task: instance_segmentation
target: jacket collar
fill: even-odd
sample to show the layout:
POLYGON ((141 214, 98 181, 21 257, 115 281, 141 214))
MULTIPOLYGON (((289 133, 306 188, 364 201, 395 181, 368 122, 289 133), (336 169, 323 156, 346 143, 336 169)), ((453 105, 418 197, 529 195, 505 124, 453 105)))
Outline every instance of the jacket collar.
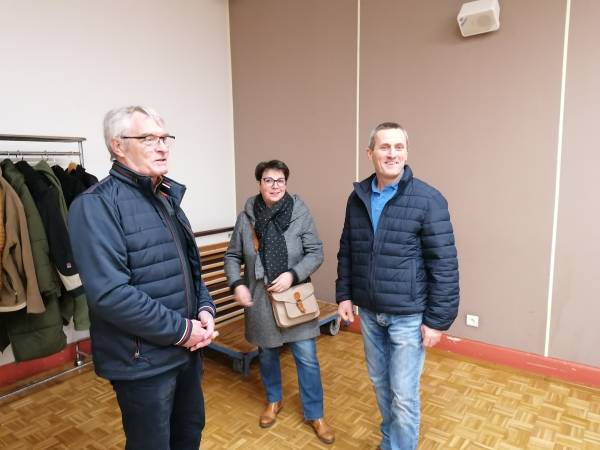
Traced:
POLYGON ((114 161, 109 174, 122 181, 135 187, 140 190, 149 194, 159 193, 163 195, 172 198, 179 206, 186 191, 185 185, 179 183, 167 177, 162 177, 160 182, 156 188, 153 186, 152 179, 147 176, 139 174, 118 161, 114 161))
MULTIPOLYGON (((376 175, 375 172, 368 177, 360 182, 353 182, 354 190, 360 199, 364 202, 368 209, 370 214, 370 199, 372 194, 371 185, 376 175)), ((398 189, 393 198, 401 194, 408 183, 412 180, 413 176, 411 168, 406 164, 404 168, 403 174, 398 184, 398 189)))

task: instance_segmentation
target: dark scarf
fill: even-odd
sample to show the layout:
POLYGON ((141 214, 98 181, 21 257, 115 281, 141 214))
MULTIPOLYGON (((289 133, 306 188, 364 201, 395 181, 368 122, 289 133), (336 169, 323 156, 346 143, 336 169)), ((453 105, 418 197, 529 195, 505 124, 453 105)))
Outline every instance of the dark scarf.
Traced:
POLYGON ((269 209, 260 194, 258 194, 254 203, 253 211, 255 218, 255 230, 260 243, 259 252, 269 284, 282 273, 288 270, 288 256, 286 243, 283 235, 289 226, 292 214, 293 206, 293 198, 286 192, 283 198, 277 202, 269 209))

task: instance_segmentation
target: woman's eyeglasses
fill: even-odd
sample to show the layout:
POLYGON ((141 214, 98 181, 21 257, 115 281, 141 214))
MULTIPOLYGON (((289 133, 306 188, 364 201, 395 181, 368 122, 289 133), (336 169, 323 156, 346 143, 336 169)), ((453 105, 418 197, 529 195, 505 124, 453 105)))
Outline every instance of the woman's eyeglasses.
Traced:
POLYGON ((286 182, 285 178, 282 178, 274 179, 270 177, 263 177, 262 180, 266 185, 270 187, 275 185, 280 186, 285 186, 286 182))

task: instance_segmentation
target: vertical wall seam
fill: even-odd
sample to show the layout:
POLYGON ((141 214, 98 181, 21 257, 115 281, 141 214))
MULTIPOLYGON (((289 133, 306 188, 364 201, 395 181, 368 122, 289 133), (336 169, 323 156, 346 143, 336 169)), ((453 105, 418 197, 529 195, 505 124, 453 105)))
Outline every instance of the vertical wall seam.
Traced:
POLYGON ((555 271, 556 246, 559 203, 560 192, 561 170, 563 146, 564 118, 564 109, 567 68, 568 47, 570 19, 571 0, 567 0, 565 17, 562 66, 560 100, 558 131, 555 182, 555 188, 552 232, 550 262, 548 289, 547 310, 545 339, 544 356, 548 358, 549 352, 550 330, 551 326, 553 299, 553 294, 555 271))
POLYGON ((361 17, 361 1, 357 0, 357 25, 356 58, 356 98, 355 137, 355 181, 359 182, 359 167, 360 153, 359 130, 360 96, 360 39, 361 17))
POLYGON ((233 223, 237 215, 237 197, 236 168, 235 136, 235 118, 234 109, 233 86, 233 77, 231 39, 230 10, 229 2, 226 2, 226 30, 227 48, 229 55, 228 73, 230 90, 230 100, 231 122, 231 147, 233 167, 233 200, 233 223))

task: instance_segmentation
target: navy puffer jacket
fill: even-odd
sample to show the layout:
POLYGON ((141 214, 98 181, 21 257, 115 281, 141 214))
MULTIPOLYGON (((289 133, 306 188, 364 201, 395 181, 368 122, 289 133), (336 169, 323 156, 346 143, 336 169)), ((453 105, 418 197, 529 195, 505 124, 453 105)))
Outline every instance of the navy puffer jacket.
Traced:
POLYGON ((110 380, 123 380, 145 378, 161 373, 183 364, 189 360, 189 351, 180 345, 189 336, 191 323, 203 309, 215 314, 214 305, 206 287, 201 281, 199 256, 188 220, 179 206, 186 187, 164 177, 158 192, 154 192, 151 180, 115 162, 109 176, 77 197, 72 204, 69 214, 69 226, 73 252, 87 296, 90 310, 92 349, 97 374, 110 380), (187 241, 186 249, 179 244, 176 220, 184 227, 187 241), (193 279, 189 283, 185 259, 189 261, 193 279))
POLYGON ((410 166, 406 165, 396 193, 383 209, 375 235, 371 219, 371 183, 375 174, 359 183, 354 183, 354 190, 348 198, 345 221, 338 256, 338 278, 336 282, 336 301, 351 300, 357 306, 376 312, 406 315, 423 312, 423 323, 433 329, 447 330, 457 316, 459 301, 459 280, 457 255, 447 202, 439 191, 418 179, 414 178, 410 166))

